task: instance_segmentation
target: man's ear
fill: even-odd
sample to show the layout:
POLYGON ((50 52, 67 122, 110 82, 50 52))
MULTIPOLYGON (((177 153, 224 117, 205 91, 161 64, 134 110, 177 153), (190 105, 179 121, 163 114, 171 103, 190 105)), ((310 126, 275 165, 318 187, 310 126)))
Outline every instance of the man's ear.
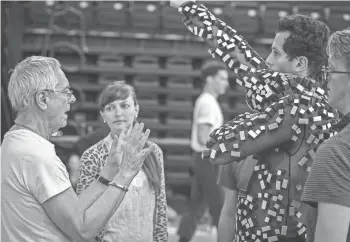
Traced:
POLYGON ((307 57, 303 56, 298 56, 300 57, 296 57, 293 61, 294 68, 296 72, 301 73, 306 71, 308 74, 308 61, 307 57))
POLYGON ((43 110, 46 110, 48 108, 49 96, 44 93, 46 92, 37 92, 35 96, 35 101, 39 108, 43 110))

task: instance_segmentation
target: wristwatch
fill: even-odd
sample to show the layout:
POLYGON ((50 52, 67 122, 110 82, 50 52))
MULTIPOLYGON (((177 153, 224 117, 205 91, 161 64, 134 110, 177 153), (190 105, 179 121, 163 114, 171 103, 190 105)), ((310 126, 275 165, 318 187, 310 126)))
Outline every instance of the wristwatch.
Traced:
POLYGON ((96 180, 103 184, 107 186, 113 186, 121 189, 126 192, 128 191, 128 188, 119 184, 118 184, 114 182, 112 182, 107 179, 103 177, 98 174, 95 177, 96 180))
POLYGON ((95 176, 95 178, 96 180, 105 185, 108 186, 111 181, 110 181, 107 179, 103 177, 98 174, 95 176))

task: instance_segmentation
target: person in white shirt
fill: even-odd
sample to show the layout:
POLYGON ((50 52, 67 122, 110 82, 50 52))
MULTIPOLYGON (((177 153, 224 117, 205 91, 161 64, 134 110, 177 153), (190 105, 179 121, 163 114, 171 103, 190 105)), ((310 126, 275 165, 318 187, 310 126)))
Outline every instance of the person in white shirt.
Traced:
POLYGON ((179 227, 178 234, 181 242, 190 241, 196 229, 198 221, 203 214, 205 206, 209 206, 209 211, 212 217, 212 224, 217 227, 220 213, 222 208, 221 193, 220 189, 216 183, 217 173, 217 166, 213 165, 208 161, 201 158, 201 154, 206 148, 206 143, 209 138, 210 133, 215 129, 223 125, 224 121, 223 113, 217 100, 219 96, 224 94, 229 85, 228 80, 228 73, 225 65, 220 62, 214 60, 210 60, 204 64, 201 70, 201 77, 204 82, 204 88, 202 93, 196 101, 194 109, 191 138, 191 147, 194 152, 194 174, 191 186, 191 194, 188 212, 183 216, 179 227))
POLYGON ((77 196, 71 185, 68 173, 63 163, 56 155, 54 145, 49 141, 49 137, 67 124, 68 112, 72 103, 76 100, 69 86, 69 82, 60 67, 60 63, 55 58, 32 56, 25 59, 16 66, 11 76, 8 87, 9 98, 12 106, 17 113, 14 126, 5 135, 1 149, 2 237, 2 241, 44 242, 91 241, 107 223, 122 201, 133 179, 142 167, 145 157, 155 148, 150 146, 145 151, 141 151, 149 135, 150 131, 143 132, 143 124, 136 124, 128 130, 125 128, 113 141, 107 164, 101 170, 95 181, 84 192, 77 196))

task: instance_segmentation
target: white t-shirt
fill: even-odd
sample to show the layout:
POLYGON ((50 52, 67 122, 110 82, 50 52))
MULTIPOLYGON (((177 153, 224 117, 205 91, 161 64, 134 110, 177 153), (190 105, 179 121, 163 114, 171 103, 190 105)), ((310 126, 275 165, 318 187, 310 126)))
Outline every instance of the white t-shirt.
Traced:
POLYGON ((196 101, 194 109, 193 120, 192 124, 191 143, 191 148, 197 152, 201 152, 206 149, 206 145, 201 145, 198 141, 198 124, 210 124, 211 128, 210 132, 223 125, 224 118, 223 117, 222 111, 218 102, 216 98, 212 95, 208 93, 203 92, 196 101))
POLYGON ((50 198, 66 190, 71 186, 68 173, 64 165, 57 156, 53 144, 40 136, 28 130, 13 130, 5 134, 1 150, 1 185, 2 199, 1 203, 2 207, 2 227, 8 239, 1 242, 4 242, 64 242, 71 241, 56 225, 50 218, 44 209, 42 204, 50 198))

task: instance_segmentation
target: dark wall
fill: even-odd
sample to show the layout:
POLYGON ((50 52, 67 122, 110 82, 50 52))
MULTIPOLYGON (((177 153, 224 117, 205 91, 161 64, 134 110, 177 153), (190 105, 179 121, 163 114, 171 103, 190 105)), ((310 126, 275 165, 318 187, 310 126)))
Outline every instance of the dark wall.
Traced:
POLYGON ((24 23, 24 11, 23 2, 6 2, 2 1, 1 4, 1 141, 3 140, 3 136, 9 129, 13 124, 14 117, 14 113, 11 109, 9 101, 7 97, 7 90, 9 78, 9 71, 14 68, 17 63, 22 60, 21 44, 23 39, 24 23))

